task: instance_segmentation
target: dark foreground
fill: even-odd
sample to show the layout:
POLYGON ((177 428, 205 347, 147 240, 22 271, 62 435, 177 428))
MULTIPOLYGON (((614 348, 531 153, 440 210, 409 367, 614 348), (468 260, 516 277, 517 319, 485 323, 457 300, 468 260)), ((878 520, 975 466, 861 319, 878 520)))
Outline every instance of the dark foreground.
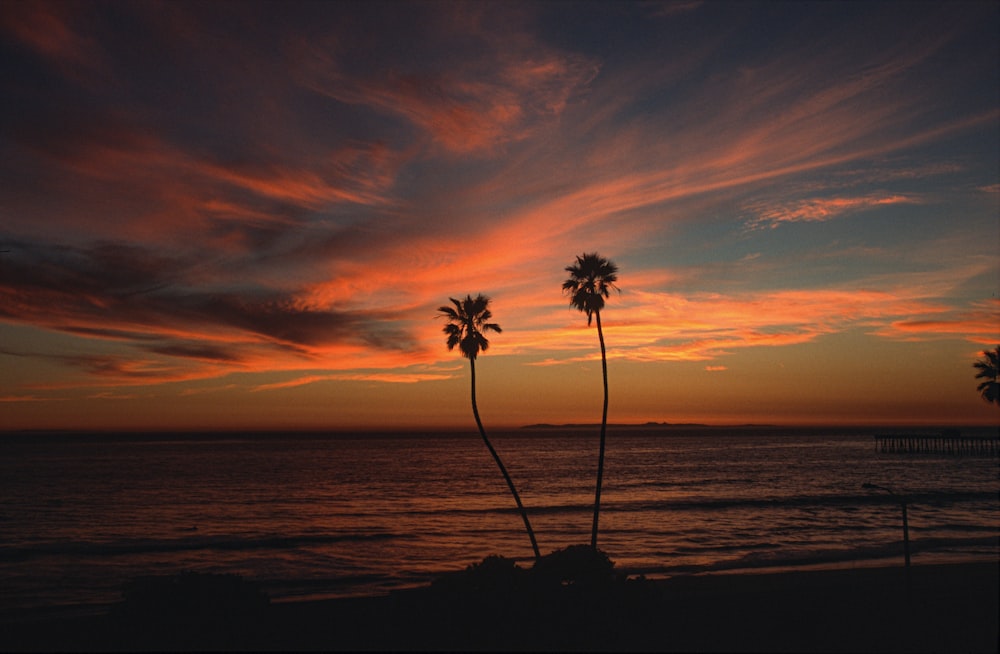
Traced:
POLYGON ((913 567, 909 595, 902 568, 690 577, 657 582, 630 580, 597 587, 564 586, 547 588, 450 587, 443 585, 381 597, 265 605, 227 612, 216 607, 201 611, 137 613, 117 610, 105 616, 56 620, 27 620, 14 624, 0 624, 0 651, 297 650, 403 650, 712 651, 997 652, 998 642, 998 564, 964 564, 913 567))

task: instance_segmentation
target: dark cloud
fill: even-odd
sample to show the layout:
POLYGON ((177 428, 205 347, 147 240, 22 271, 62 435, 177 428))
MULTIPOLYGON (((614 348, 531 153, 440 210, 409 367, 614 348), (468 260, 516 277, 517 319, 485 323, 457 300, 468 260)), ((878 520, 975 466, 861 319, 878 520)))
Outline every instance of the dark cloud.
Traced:
POLYGON ((381 341, 375 334, 383 331, 380 324, 387 316, 362 312, 346 312, 327 310, 315 310, 298 307, 294 298, 287 294, 253 290, 246 292, 228 292, 222 293, 196 292, 171 294, 168 298, 161 298, 165 309, 169 309, 176 316, 187 321, 232 327, 277 341, 295 345, 314 346, 339 342, 354 342, 374 345, 381 341))
MULTIPOLYGON (((6 248, 10 250, 9 256, 0 261, 0 268, 3 272, 2 283, 6 294, 29 301, 28 295, 32 293, 43 295, 57 294, 64 295, 71 305, 94 304, 107 307, 133 295, 150 292, 169 285, 190 262, 180 258, 174 258, 141 246, 104 242, 87 247, 41 244, 16 241, 7 243, 6 248)), ((59 307, 53 306, 49 310, 58 311, 59 307)))
POLYGON ((144 348, 151 352, 168 356, 227 363, 240 361, 240 357, 235 352, 234 348, 196 342, 173 342, 161 345, 149 346, 144 348))
POLYGON ((91 376, 117 381, 144 380, 161 380, 177 373, 180 369, 166 364, 162 361, 140 361, 130 355, 102 354, 67 354, 61 353, 0 349, 1 355, 32 359, 42 359, 78 369, 91 376))
POLYGON ((86 337, 127 341, 142 341, 157 340, 158 336, 142 332, 116 329, 106 328, 99 328, 75 326, 70 326, 62 329, 62 331, 86 337))
MULTIPOLYGON (((198 284, 202 270, 191 257, 170 257, 133 245, 105 243, 86 248, 17 243, 7 244, 11 254, 0 260, 0 314, 10 320, 28 322, 72 333, 139 342, 148 341, 151 334, 160 337, 178 330, 214 332, 221 330, 244 334, 245 338, 304 349, 343 342, 403 351, 412 345, 411 337, 394 323, 397 317, 389 312, 322 310, 303 306, 294 291, 271 290, 252 284, 239 285, 231 275, 226 285, 198 284)), ((233 348, 219 348, 214 345, 170 343, 146 349, 163 354, 225 361, 239 358, 233 348)), ((210 274, 222 277, 220 270, 210 274)))
POLYGON ((171 369, 160 363, 137 362, 132 358, 123 356, 111 355, 66 355, 52 354, 44 357, 80 369, 91 376, 111 378, 115 380, 130 379, 156 379, 161 378, 171 369))

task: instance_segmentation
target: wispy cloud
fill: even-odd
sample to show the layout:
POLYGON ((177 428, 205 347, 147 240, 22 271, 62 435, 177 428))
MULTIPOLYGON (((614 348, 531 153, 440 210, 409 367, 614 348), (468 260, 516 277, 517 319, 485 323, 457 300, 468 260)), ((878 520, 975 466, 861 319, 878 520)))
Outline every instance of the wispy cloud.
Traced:
POLYGON ((56 401, 62 398, 57 398, 43 397, 35 395, 7 395, 3 396, 0 396, 0 403, 28 403, 41 402, 56 401))
POLYGON ((270 391, 297 387, 324 381, 352 381, 409 384, 431 381, 440 381, 453 378, 453 374, 429 373, 383 372, 372 372, 368 373, 348 373, 309 375, 284 381, 259 385, 251 388, 251 392, 270 391))
POLYGON ((92 400, 132 400, 140 396, 132 393, 118 393, 105 391, 97 393, 88 396, 87 399, 92 400))
POLYGON ((923 201, 916 197, 896 194, 890 195, 883 194, 858 197, 839 197, 815 198, 798 201, 789 205, 762 205, 750 206, 746 209, 755 216, 748 221, 749 228, 774 228, 784 223, 797 222, 820 222, 840 217, 849 214, 889 205, 908 204, 919 204, 923 201))
MULTIPOLYGON (((966 308, 952 308, 939 302, 914 296, 902 287, 894 292, 866 290, 791 290, 737 295, 711 294, 685 295, 629 289, 627 305, 608 308, 604 315, 604 332, 612 344, 608 357, 643 362, 713 360, 743 348, 778 347, 811 342, 824 335, 860 328, 878 336, 896 340, 959 338, 985 343, 1000 339, 1000 311, 995 303, 976 303, 966 308)), ((521 354, 563 352, 565 356, 544 358, 531 364, 542 366, 600 359, 593 346, 594 333, 581 322, 578 326, 541 332, 525 331, 507 336, 516 341, 509 346, 521 354)))
MULTIPOLYGON (((401 118, 429 138, 429 147, 455 155, 494 154, 507 144, 522 141, 538 131, 541 124, 552 124, 573 96, 577 94, 597 75, 598 63, 580 54, 561 51, 539 41, 507 19, 503 37, 499 39, 488 8, 480 6, 485 12, 469 11, 448 20, 432 21, 426 28, 442 48, 457 41, 465 43, 463 57, 443 68, 436 59, 396 61, 382 69, 360 71, 350 65, 357 52, 345 52, 343 42, 297 43, 296 66, 299 81, 308 88, 343 103, 360 106, 391 116, 401 118)), ((366 50, 367 44, 354 44, 366 50)))
POLYGON ((937 318, 923 317, 894 321, 876 331, 878 335, 888 338, 909 341, 920 341, 959 337, 972 342, 987 345, 1000 343, 1000 300, 995 299, 972 303, 970 306, 937 318))

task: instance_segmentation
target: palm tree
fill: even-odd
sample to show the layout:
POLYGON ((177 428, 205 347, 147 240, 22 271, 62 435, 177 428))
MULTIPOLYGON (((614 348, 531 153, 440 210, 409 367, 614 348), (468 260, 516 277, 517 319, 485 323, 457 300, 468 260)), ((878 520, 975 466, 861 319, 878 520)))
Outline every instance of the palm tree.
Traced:
POLYGON ((998 382, 998 376, 1000 376, 1000 345, 993 351, 982 351, 985 359, 976 361, 973 365, 979 372, 974 377, 978 379, 982 378, 987 380, 980 383, 977 388, 984 400, 988 402, 995 403, 1000 407, 1000 382, 998 382))
POLYGON ((606 352, 600 313, 612 289, 621 292, 616 285, 618 269, 617 265, 595 253, 585 254, 576 257, 576 264, 566 267, 565 271, 571 275, 562 285, 563 292, 570 294, 570 306, 586 313, 589 327, 595 317, 600 342, 604 393, 597 478, 591 541, 591 546, 596 550, 605 453, 608 395, 606 352))
POLYGON ((518 507, 530 540, 536 562, 540 559, 540 552, 528 516, 513 482, 507 470, 498 454, 487 437, 478 410, 476 395, 476 380, 475 361, 479 353, 488 349, 489 342, 483 333, 488 331, 503 332, 498 324, 490 322, 492 314, 489 308, 490 299, 479 293, 475 298, 468 294, 462 301, 453 298, 449 298, 455 307, 443 306, 437 310, 449 321, 442 329, 447 336, 446 344, 449 351, 458 346, 464 357, 469 358, 471 373, 471 398, 473 413, 482 439, 500 470, 518 507))

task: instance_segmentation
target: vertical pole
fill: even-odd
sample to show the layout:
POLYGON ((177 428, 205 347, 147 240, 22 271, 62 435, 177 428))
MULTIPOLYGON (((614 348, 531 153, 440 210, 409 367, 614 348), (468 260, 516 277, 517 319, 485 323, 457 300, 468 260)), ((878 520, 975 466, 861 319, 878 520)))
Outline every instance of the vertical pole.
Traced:
POLYGON ((905 575, 908 598, 912 590, 911 575, 911 562, 908 524, 907 505, 905 499, 901 499, 903 530, 905 565, 905 575))
POLYGON ((907 507, 907 499, 905 496, 897 495, 892 489, 885 487, 869 483, 863 483, 861 488, 880 490, 886 492, 900 504, 902 513, 904 552, 905 576, 907 599, 908 605, 911 600, 911 592, 912 588, 911 577, 911 559, 909 537, 907 507))

